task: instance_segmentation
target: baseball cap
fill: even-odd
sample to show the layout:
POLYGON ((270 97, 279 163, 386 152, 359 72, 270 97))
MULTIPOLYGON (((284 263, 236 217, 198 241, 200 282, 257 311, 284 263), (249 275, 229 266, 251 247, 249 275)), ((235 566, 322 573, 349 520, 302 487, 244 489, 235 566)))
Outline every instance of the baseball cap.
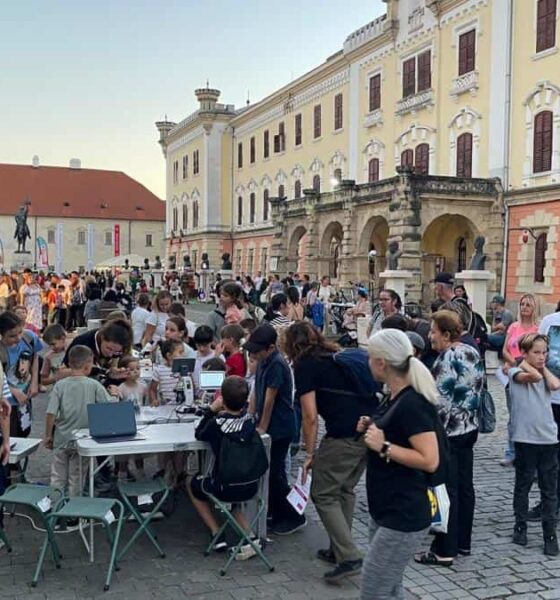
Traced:
POLYGON ((499 295, 495 295, 492 299, 492 302, 497 304, 504 305, 505 305, 505 299, 503 296, 499 295))
POLYGON ((418 351, 423 352, 425 348, 425 343, 422 337, 418 333, 411 331, 406 331, 405 333, 409 339, 413 347, 417 349, 418 351))
POLYGON ((448 272, 441 272, 436 275, 435 279, 432 280, 433 283, 440 283, 444 284, 451 285, 455 283, 455 280, 453 274, 448 272))
POLYGON ((260 351, 268 349, 272 345, 277 343, 277 333, 273 326, 268 323, 263 323, 254 329, 251 333, 248 340, 244 345, 245 350, 250 353, 256 353, 260 351))

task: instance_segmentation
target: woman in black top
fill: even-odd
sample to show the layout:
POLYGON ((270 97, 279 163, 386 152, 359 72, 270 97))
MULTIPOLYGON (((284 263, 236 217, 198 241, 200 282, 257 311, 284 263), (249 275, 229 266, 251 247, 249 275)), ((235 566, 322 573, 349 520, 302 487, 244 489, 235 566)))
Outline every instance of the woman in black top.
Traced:
POLYGON ((361 600, 373 600, 404 597, 402 580, 405 567, 431 524, 431 507, 428 497, 428 473, 434 473, 439 464, 439 453, 436 432, 437 414, 435 408, 438 396, 430 371, 413 354, 413 348, 406 334, 398 330, 387 329, 374 334, 369 341, 370 368, 375 379, 384 382, 389 390, 389 397, 381 406, 372 423, 369 417, 361 417, 357 430, 365 432, 365 442, 369 450, 367 473, 367 489, 369 509, 371 517, 370 546, 362 568, 361 600))

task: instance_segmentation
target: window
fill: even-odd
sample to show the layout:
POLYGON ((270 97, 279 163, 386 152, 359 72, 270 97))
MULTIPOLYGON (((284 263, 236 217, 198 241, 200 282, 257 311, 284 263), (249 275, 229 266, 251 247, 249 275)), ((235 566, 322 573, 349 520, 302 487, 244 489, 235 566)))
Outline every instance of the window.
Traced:
POLYGON ((250 223, 254 223, 255 221, 255 211, 256 207, 255 194, 254 192, 250 194, 250 223))
POLYGON ((461 237, 457 243, 457 273, 465 270, 467 266, 467 246, 465 238, 461 237))
POLYGON ((47 243, 50 244, 54 244, 55 242, 55 230, 53 229, 48 229, 47 234, 47 243))
POLYGON ((254 248, 250 248, 248 251, 247 272, 251 275, 253 274, 254 262, 254 255, 255 251, 254 248))
POLYGON ((278 133, 274 138, 274 152, 276 153, 285 152, 285 126, 283 122, 279 124, 278 133))
POLYGON ((86 243, 86 232, 83 230, 81 230, 77 232, 77 244, 80 245, 85 245, 86 243))
POLYGON ((146 234, 145 239, 145 246, 148 247, 152 247, 153 245, 153 241, 152 234, 146 234))
POLYGON ((182 177, 183 179, 187 179, 188 175, 188 155, 184 155, 182 159, 182 177))
POLYGON ((538 0, 537 5, 537 22, 536 45, 536 52, 540 52, 547 49, 555 46, 556 28, 556 16, 557 4, 556 0, 538 0))
POLYGON ((178 229, 178 209, 175 205, 172 210, 172 228, 174 232, 178 229))
POLYGON ((283 198, 285 197, 285 189, 284 185, 280 184, 278 188, 278 197, 282 199, 283 198))
POLYGON ((538 173, 550 171, 552 167, 553 121, 553 115, 551 111, 543 111, 536 115, 534 120, 533 149, 533 172, 538 173))
POLYGON ((182 228, 186 231, 188 227, 188 206, 185 202, 182 206, 182 228))
POLYGON ((417 146, 415 150, 415 171, 417 174, 426 175, 429 173, 429 144, 423 143, 417 146))
POLYGON ((459 36, 458 76, 474 71, 475 67, 475 54, 476 30, 473 29, 459 36))
POLYGON ((410 166, 411 168, 414 164, 414 154, 411 148, 406 150, 404 150, 401 154, 401 166, 405 167, 406 166, 410 166))
POLYGON ((196 199, 193 203, 193 229, 197 229, 199 225, 199 205, 197 200, 196 199))
POLYGON ((242 225, 243 221, 243 199, 240 195, 238 198, 238 211, 237 209, 238 215, 237 222, 238 226, 242 225))
POLYGON ((370 78, 369 83, 369 111, 371 112, 380 108, 381 106, 381 76, 382 75, 378 74, 370 78))
POLYGON ((263 219, 265 222, 268 221, 269 217, 269 190, 265 189, 263 193, 263 219))
POLYGON ((538 283, 544 283, 544 272, 546 264, 547 237, 547 233, 541 233, 537 238, 535 244, 534 269, 534 281, 538 283))
POLYGON ((256 142, 255 137, 251 137, 250 140, 250 162, 251 164, 255 163, 256 159, 256 142))
POLYGON ((403 89, 403 97, 407 97, 415 94, 416 90, 416 58, 414 57, 407 60, 403 63, 403 77, 402 81, 403 89))
POLYGON ((295 181, 294 190, 294 194, 295 198, 301 198, 302 189, 301 182, 299 179, 295 181))
POLYGON ((263 134, 263 155, 264 159, 269 158, 270 152, 270 135, 269 130, 265 130, 263 134))
POLYGON ((196 150, 193 153, 193 174, 195 175, 199 173, 199 152, 200 151, 196 150))
POLYGON ((268 248, 264 247, 265 248, 261 248, 261 268, 260 270, 265 274, 268 270, 268 248))
POLYGON ((113 235, 112 231, 107 231, 105 232, 104 241, 104 245, 107 246, 112 246, 113 242, 113 235))
POLYGON ((243 166, 243 148, 242 143, 238 143, 238 149, 237 147, 238 153, 238 158, 237 160, 238 164, 238 168, 242 168, 243 166))
POLYGON ((295 145, 298 146, 302 144, 302 113, 295 115, 295 145))
POLYGON ((237 273, 241 273, 242 255, 242 250, 243 249, 240 248, 236 249, 235 260, 235 268, 237 273))
POLYGON ((343 94, 340 93, 335 96, 334 101, 334 130, 342 129, 343 125, 343 94))
POLYGON ((312 185, 313 189, 316 193, 320 193, 321 182, 320 181, 320 175, 317 174, 313 176, 312 185))
POLYGON ((457 177, 470 178, 472 175, 472 133, 464 133, 457 138, 457 177))
POLYGON ((379 181, 379 158, 371 158, 368 163, 368 182, 371 183, 379 181))
POLYGON ((428 50, 418 55, 417 60, 418 79, 418 83, 417 87, 419 92, 431 88, 431 52, 432 51, 428 50))
POLYGON ((314 121, 314 125, 313 129, 314 133, 314 139, 321 137, 321 105, 316 105, 313 111, 314 121))
POLYGON ((173 183, 175 186, 178 182, 178 176, 179 166, 178 161, 174 161, 173 164, 173 183))
POLYGON ((342 172, 340 168, 338 168, 334 170, 333 176, 334 180, 336 180, 338 186, 341 183, 342 179, 342 172))

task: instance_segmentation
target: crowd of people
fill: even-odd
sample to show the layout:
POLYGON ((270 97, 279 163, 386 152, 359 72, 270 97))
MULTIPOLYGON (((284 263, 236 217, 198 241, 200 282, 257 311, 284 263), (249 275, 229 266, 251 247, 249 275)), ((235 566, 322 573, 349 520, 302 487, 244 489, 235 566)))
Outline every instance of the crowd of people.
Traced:
MULTIPOLYGON (((292 273, 282 281, 277 274, 218 281, 214 289, 216 305, 202 325, 188 319, 186 306, 165 289, 152 296, 145 290, 129 291, 124 282, 100 273, 85 278, 75 271, 66 278, 27 271, 2 276, 0 283, 0 374, 2 394, 0 493, 18 473, 7 465, 11 437, 27 437, 31 430, 34 398, 42 391, 49 394, 43 445, 52 450, 51 483, 73 495, 81 494, 80 459, 72 442, 72 430, 87 427, 88 403, 128 400, 140 405, 159 406, 177 401, 177 376, 172 366, 177 358, 194 358, 193 393, 204 405, 196 436, 210 443, 217 457, 227 436, 250 436, 254 432, 270 435, 268 530, 272 535, 292 535, 308 522, 288 501, 292 460, 301 459, 305 475, 312 473, 311 497, 331 544, 317 551, 317 558, 330 565, 323 578, 331 584, 362 573, 362 600, 403 597, 403 573, 408 562, 447 567, 471 553, 475 502, 473 475, 474 450, 479 434, 479 410, 487 389, 485 351, 494 348, 502 357, 510 421, 504 466, 515 464, 513 543, 527 545, 527 520, 542 520, 545 555, 557 555, 556 519, 558 512, 558 427, 560 417, 560 308, 537 325, 537 302, 530 293, 520 297, 517 321, 498 295, 493 299, 490 331, 485 330, 485 319, 473 312, 465 289, 448 273, 437 274, 434 283, 435 300, 428 318, 403 314, 403 299, 392 289, 381 290, 374 312, 366 291, 359 289, 355 305, 344 315, 350 325, 362 316, 369 320, 367 352, 356 347, 344 350, 328 333, 329 304, 336 293, 327 276, 318 283, 292 273), (365 471, 371 523, 369 548, 364 558, 352 535, 355 489, 365 471), (428 491, 436 481, 445 483, 450 502, 447 529, 434 535, 430 548, 420 549, 433 518, 428 491), (225 371, 223 387, 209 397, 200 390, 199 379, 204 370, 225 371), (543 502, 529 510, 528 495, 536 472, 543 502), (154 366, 151 382, 141 381, 140 360, 149 355, 154 366)), ((185 457, 178 453, 156 457, 155 476, 164 476, 175 490, 185 490, 212 536, 220 530, 207 493, 235 503, 254 495, 255 487, 233 489, 223 485, 219 463, 210 474, 187 474, 185 457)), ((120 457, 112 468, 102 469, 95 482, 100 491, 109 490, 113 480, 145 479, 147 459, 120 457)), ((234 515, 243 529, 250 526, 238 506, 234 515)), ((213 549, 224 550, 228 543, 220 538, 213 549)))

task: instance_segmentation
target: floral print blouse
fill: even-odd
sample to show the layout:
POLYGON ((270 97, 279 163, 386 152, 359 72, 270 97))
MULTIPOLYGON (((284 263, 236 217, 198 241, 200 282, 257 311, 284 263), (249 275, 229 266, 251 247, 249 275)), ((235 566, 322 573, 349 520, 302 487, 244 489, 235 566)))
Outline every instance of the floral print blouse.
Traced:
POLYGON ((478 409, 481 395, 484 389, 485 376, 484 365, 477 350, 463 343, 458 343, 440 354, 433 366, 432 371, 440 397, 438 412, 441 418, 446 432, 449 437, 465 434, 478 429, 478 409))

